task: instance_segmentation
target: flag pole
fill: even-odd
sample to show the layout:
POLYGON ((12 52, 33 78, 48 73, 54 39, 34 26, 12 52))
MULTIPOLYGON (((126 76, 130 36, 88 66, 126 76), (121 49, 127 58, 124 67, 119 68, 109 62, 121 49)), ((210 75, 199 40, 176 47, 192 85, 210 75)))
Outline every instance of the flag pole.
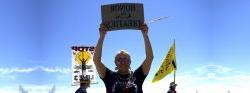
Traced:
MULTIPOLYGON (((173 66, 175 66, 174 69, 174 83, 175 85, 176 77, 176 64, 173 66)), ((174 53, 175 53, 175 38, 174 40, 174 53)), ((175 59, 175 61, 176 61, 176 60, 175 59)), ((175 54, 174 54, 174 55, 175 55, 175 54)))
POLYGON ((157 18, 146 22, 144 23, 149 24, 156 22, 160 20, 162 20, 166 18, 170 18, 168 17, 159 17, 161 18, 157 18))
POLYGON ((175 85, 176 77, 176 69, 174 69, 174 83, 175 85))

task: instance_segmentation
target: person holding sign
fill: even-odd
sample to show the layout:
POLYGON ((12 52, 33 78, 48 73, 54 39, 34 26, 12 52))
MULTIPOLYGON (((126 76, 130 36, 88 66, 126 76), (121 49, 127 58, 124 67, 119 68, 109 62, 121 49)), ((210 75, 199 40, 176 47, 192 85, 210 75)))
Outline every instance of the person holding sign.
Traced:
POLYGON ((177 93, 175 89, 176 89, 177 84, 174 83, 176 82, 171 82, 170 85, 169 89, 167 93, 177 93))
POLYGON ((90 80, 89 79, 85 80, 81 80, 80 85, 80 89, 79 87, 75 93, 87 93, 87 91, 86 91, 89 86, 90 88, 90 80))
POLYGON ((142 24, 140 25, 140 29, 142 33, 144 40, 145 45, 146 57, 141 66, 134 71, 131 71, 130 68, 131 61, 130 56, 127 52, 123 50, 119 51, 119 52, 115 57, 116 72, 112 71, 105 66, 102 62, 101 60, 102 54, 102 47, 104 39, 108 29, 105 25, 101 24, 99 29, 100 35, 96 48, 93 60, 96 66, 97 71, 100 77, 103 81, 106 87, 106 93, 143 93, 142 86, 145 79, 148 74, 152 63, 153 57, 153 53, 150 41, 148 35, 148 28, 146 24, 142 24))

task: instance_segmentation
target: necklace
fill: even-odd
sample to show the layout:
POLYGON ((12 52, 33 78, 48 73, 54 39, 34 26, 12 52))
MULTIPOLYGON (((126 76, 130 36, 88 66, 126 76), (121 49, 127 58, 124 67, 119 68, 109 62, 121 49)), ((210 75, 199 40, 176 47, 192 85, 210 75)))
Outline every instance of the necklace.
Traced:
POLYGON ((130 80, 128 79, 132 78, 133 74, 133 71, 130 71, 130 73, 125 75, 129 75, 129 76, 125 78, 121 77, 121 76, 118 72, 117 74, 118 78, 122 80, 130 80))
POLYGON ((135 91, 137 91, 137 85, 133 82, 137 79, 134 77, 133 78, 133 73, 131 70, 129 74, 126 75, 130 75, 125 77, 127 78, 123 78, 120 74, 116 72, 117 76, 116 74, 117 79, 116 83, 113 85, 112 90, 114 93, 115 91, 115 89, 117 85, 123 88, 124 89, 129 89, 133 87, 135 88, 135 91))

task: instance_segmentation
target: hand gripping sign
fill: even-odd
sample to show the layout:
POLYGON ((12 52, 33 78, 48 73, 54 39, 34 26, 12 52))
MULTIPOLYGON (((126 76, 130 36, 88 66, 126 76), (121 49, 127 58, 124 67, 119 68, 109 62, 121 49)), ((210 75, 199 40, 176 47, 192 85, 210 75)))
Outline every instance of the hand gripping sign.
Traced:
POLYGON ((115 3, 117 4, 113 4, 103 5, 101 7, 102 19, 102 23, 107 27, 109 31, 115 30, 128 29, 139 29, 139 25, 143 23, 144 23, 144 15, 143 4, 139 3, 115 3))
POLYGON ((75 86, 80 84, 80 80, 90 80, 91 83, 97 83, 96 80, 96 70, 94 65, 93 60, 94 47, 92 46, 73 46, 71 47, 72 51, 72 85, 75 86))

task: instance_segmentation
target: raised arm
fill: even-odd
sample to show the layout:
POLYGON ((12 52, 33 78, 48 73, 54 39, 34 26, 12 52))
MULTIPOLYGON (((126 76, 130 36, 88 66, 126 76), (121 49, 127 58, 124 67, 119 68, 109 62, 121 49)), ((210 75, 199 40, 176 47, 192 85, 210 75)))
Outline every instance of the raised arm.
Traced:
POLYGON ((106 69, 104 65, 101 61, 102 53, 103 42, 107 31, 107 28, 102 24, 101 23, 99 30, 100 36, 98 42, 96 46, 95 52, 93 60, 96 67, 98 73, 101 78, 104 78, 105 76, 105 71, 106 69))
POLYGON ((148 35, 148 28, 146 24, 142 24, 140 27, 141 30, 143 35, 145 45, 146 57, 146 58, 142 64, 142 68, 145 76, 146 75, 148 74, 151 67, 152 62, 154 57, 153 55, 153 51, 151 45, 148 35))

